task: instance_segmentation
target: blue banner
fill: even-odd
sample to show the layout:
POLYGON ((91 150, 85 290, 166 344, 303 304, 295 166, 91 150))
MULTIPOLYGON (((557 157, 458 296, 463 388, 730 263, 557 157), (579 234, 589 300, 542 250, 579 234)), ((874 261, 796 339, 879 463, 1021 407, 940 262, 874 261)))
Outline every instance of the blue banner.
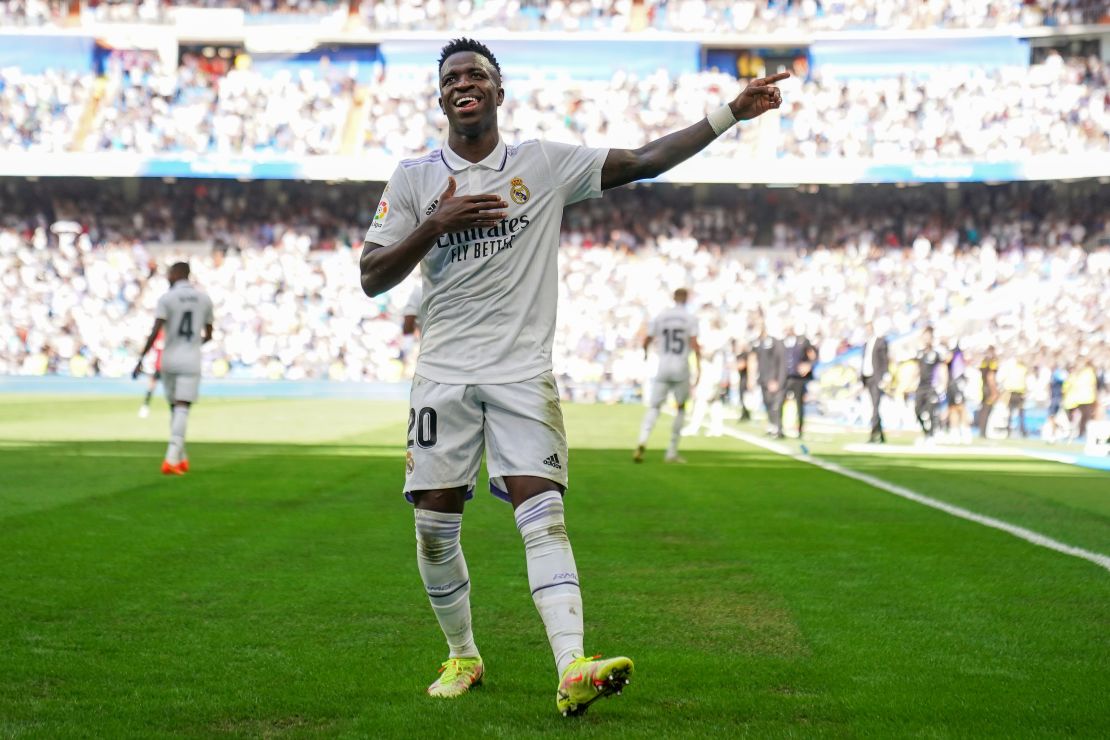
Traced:
POLYGON ((1030 59, 1029 44, 1027 40, 1010 36, 961 38, 856 38, 815 41, 810 48, 811 71, 820 72, 824 77, 845 78, 885 78, 904 74, 916 77, 927 76, 935 72, 956 67, 964 67, 989 72, 1004 67, 1027 67, 1030 59))

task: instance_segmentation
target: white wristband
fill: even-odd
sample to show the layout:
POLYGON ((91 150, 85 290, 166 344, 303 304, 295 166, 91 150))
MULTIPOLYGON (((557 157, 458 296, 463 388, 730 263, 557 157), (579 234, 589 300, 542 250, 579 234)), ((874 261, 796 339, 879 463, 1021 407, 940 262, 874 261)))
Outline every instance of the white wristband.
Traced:
POLYGON ((720 107, 709 114, 706 119, 710 125, 716 136, 720 136, 738 122, 729 105, 725 104, 720 107))

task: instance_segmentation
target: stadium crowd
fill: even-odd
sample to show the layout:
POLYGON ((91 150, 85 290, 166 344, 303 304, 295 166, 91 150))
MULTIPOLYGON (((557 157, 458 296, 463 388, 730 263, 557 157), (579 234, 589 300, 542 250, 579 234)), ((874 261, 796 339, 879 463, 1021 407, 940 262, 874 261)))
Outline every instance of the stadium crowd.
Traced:
POLYGON ((153 54, 131 53, 113 56, 107 72, 111 94, 101 103, 99 125, 85 148, 96 150, 120 150, 151 154, 180 151, 193 152, 238 153, 264 151, 303 155, 336 153, 349 108, 354 81, 341 75, 328 76, 284 70, 268 77, 246 69, 215 69, 197 54, 184 54, 177 69, 166 69, 153 54))
MULTIPOLYGON (((430 30, 434 31, 488 29, 563 31, 636 31, 648 29, 684 32, 711 32, 830 31, 858 29, 1002 28, 1095 23, 1107 21, 1107 8, 1102 0, 938 0, 909 4, 888 0, 646 0, 638 4, 624 0, 362 0, 355 10, 370 28, 382 30, 430 30)), ((172 17, 168 11, 176 7, 237 8, 254 15, 316 17, 348 11, 345 0, 143 0, 136 2, 90 0, 81 4, 96 21, 164 22, 172 17)), ((57 24, 67 17, 69 3, 62 0, 4 0, 0 5, 0 22, 21 25, 57 24)))
MULTIPOLYGON (((214 67, 196 54, 184 54, 178 67, 169 70, 150 53, 113 54, 106 65, 102 98, 86 135, 76 136, 77 126, 95 83, 93 77, 51 72, 34 76, 15 69, 0 70, 0 145, 9 149, 110 151, 304 155, 340 153, 355 101, 364 99, 365 134, 346 149, 410 157, 439 145, 444 122, 433 95, 412 95, 413 88, 435 90, 432 74, 417 82, 405 75, 389 75, 376 85, 360 86, 340 64, 264 75, 247 62, 214 67)), ((1054 52, 1027 69, 984 72, 959 68, 920 79, 897 77, 873 80, 791 79, 781 84, 788 102, 783 112, 753 126, 735 127, 707 151, 716 156, 842 157, 1019 159, 1029 154, 1110 152, 1110 64, 1093 57, 1063 57, 1054 52)), ((545 138, 589 145, 635 146, 695 121, 733 94, 738 82, 729 75, 713 71, 673 77, 662 70, 644 79, 621 71, 603 83, 528 79, 510 81, 500 124, 508 140, 545 138)))
MULTIPOLYGON (((700 318, 707 365, 724 380, 761 323, 775 334, 797 327, 816 344, 825 368, 812 390, 826 411, 844 417, 863 414, 856 370, 849 353, 864 342, 864 319, 881 316, 893 341, 890 392, 906 409, 912 380, 902 367, 916 352, 919 329, 934 324, 942 343, 960 347, 974 367, 991 345, 1004 360, 1021 360, 1029 369, 1029 404, 1045 404, 1052 377, 1089 358, 1101 378, 1110 367, 1110 213, 1097 189, 1056 196, 1051 189, 1012 185, 948 190, 941 187, 824 190, 820 193, 726 188, 696 199, 692 188, 651 187, 622 190, 568 211, 563 237, 561 303, 555 350, 557 372, 567 393, 579 399, 621 400, 634 396, 647 371, 639 346, 646 320, 677 286, 690 286, 700 318)), ((411 362, 399 320, 416 278, 373 300, 363 297, 354 276, 363 226, 376 199, 357 187, 315 188, 306 185, 182 183, 153 187, 133 213, 120 193, 102 192, 94 208, 74 186, 8 182, 0 190, 0 294, 0 374, 126 375, 150 323, 155 302, 166 286, 163 267, 176 255, 191 256, 196 281, 212 295, 217 307, 217 338, 206 350, 206 375, 280 379, 399 380, 411 362)), ((981 393, 972 382, 968 397, 981 393)))
POLYGON ((94 84, 93 76, 52 69, 41 74, 23 72, 17 67, 0 68, 0 150, 55 151, 67 151, 72 143, 77 123, 94 84))

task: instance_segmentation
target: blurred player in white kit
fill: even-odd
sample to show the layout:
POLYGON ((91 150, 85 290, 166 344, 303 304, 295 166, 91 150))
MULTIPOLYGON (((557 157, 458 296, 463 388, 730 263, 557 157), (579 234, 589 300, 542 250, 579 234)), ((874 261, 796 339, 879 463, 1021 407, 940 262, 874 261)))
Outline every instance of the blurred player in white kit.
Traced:
POLYGON ((731 353, 728 347, 717 345, 716 349, 701 345, 701 352, 704 356, 699 381, 693 389, 694 400, 693 411, 689 423, 682 431, 682 436, 696 436, 705 426, 707 437, 721 437, 724 433, 724 418, 725 414, 724 401, 728 397, 733 367, 730 361, 731 353))
POLYGON ((164 475, 183 475, 190 469, 185 446, 185 436, 190 405, 197 400, 201 369, 201 346, 212 338, 213 324, 213 304, 208 295, 194 286, 189 280, 190 270, 187 263, 179 262, 171 266, 168 275, 170 289, 158 300, 155 322, 132 373, 133 379, 142 372, 143 359, 150 350, 159 334, 165 329, 161 368, 161 378, 171 410, 171 429, 168 447, 161 469, 164 475))
POLYGON ((689 399, 691 384, 689 356, 693 354, 695 362, 695 373, 693 384, 698 384, 701 373, 700 349, 697 341, 698 321, 687 309, 688 290, 681 288, 674 292, 675 305, 659 314, 651 323, 643 344, 645 359, 653 342, 657 344, 658 367, 648 393, 648 407, 642 424, 638 445, 633 457, 635 463, 643 462, 646 444, 668 395, 673 396, 677 408, 670 443, 664 457, 665 462, 685 462, 678 454, 678 446, 685 419, 686 405, 689 399))

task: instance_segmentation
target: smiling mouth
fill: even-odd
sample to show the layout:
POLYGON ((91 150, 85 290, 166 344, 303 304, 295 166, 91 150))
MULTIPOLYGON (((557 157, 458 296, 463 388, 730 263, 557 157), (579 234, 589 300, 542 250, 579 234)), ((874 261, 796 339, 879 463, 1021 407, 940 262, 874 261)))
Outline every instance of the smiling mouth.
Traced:
POLYGON ((479 98, 474 96, 463 96, 458 98, 454 102, 454 106, 457 111, 464 112, 474 110, 479 105, 479 98))

